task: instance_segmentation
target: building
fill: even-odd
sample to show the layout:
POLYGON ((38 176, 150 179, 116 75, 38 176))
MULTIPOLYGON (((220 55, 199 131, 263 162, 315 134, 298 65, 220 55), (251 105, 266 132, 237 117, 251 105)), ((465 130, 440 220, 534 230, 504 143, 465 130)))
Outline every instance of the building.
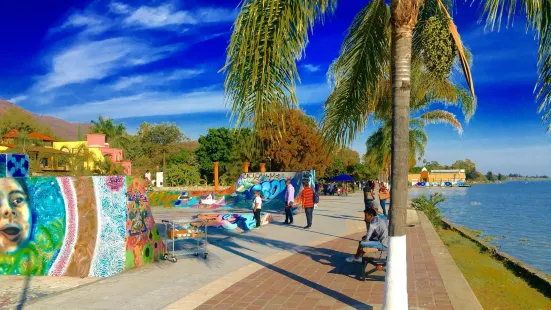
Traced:
POLYGON ((40 169, 45 172, 62 172, 69 171, 67 165, 63 164, 68 161, 71 154, 54 148, 55 139, 46 135, 36 132, 27 133, 24 137, 17 129, 12 129, 6 134, 2 136, 2 142, 0 145, 0 152, 15 148, 19 148, 23 151, 28 154, 30 160, 38 161, 40 164, 40 169))
POLYGON ((0 152, 15 148, 19 148, 29 155, 30 160, 39 162, 41 171, 46 172, 69 172, 71 159, 77 156, 87 157, 84 164, 85 169, 93 170, 98 162, 108 161, 121 166, 127 175, 131 175, 131 161, 123 159, 123 150, 118 148, 112 148, 106 143, 104 134, 86 134, 86 141, 57 141, 53 138, 37 132, 32 132, 22 137, 21 133, 16 129, 12 129, 2 137, 2 141, 0 144, 0 152))
POLYGON ((431 170, 430 172, 424 167, 420 173, 416 174, 408 173, 408 184, 413 185, 422 182, 433 184, 437 183, 440 185, 443 183, 449 182, 453 184, 465 182, 466 178, 465 169, 443 170, 431 170))
POLYGON ((121 165, 126 175, 131 175, 131 160, 124 160, 123 155, 123 150, 118 148, 111 148, 106 141, 104 134, 86 134, 86 141, 77 141, 55 142, 53 144, 53 148, 62 151, 72 154, 77 154, 82 153, 82 147, 85 147, 89 154, 87 162, 85 164, 87 168, 92 170, 95 168, 96 162, 107 161, 111 162, 113 164, 121 165))

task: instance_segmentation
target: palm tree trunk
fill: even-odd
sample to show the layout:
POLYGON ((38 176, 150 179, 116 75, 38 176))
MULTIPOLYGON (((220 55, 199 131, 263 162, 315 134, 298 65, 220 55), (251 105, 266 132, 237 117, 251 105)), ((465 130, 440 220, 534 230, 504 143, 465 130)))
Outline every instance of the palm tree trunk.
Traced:
POLYGON ((385 281, 385 293, 383 309, 408 309, 407 284, 406 233, 407 183, 407 179, 409 160, 409 124, 411 81, 411 61, 412 35, 417 19, 419 2, 415 0, 391 0, 391 9, 392 40, 391 51, 392 87, 392 136, 391 179, 391 207, 389 236, 388 270, 385 281))

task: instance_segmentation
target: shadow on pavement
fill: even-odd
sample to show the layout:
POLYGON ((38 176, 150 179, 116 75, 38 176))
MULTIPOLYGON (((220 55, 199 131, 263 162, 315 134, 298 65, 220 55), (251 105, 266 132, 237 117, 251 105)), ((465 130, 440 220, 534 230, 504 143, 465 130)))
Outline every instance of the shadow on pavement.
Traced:
MULTIPOLYGON (((375 309, 369 305, 329 288, 311 281, 300 276, 251 256, 240 251, 241 246, 229 240, 226 240, 218 244, 219 247, 229 252, 244 258, 250 261, 258 264, 264 267, 281 274, 291 279, 318 291, 352 307, 364 309, 375 309)), ((255 241, 264 244, 281 247, 282 249, 288 249, 291 247, 282 247, 286 244, 289 245, 293 245, 292 243, 267 239, 260 237, 250 237, 248 241, 253 243, 255 238, 259 240, 255 241)), ((316 248, 308 248, 301 253, 308 256, 312 255, 310 251, 316 252, 316 248)), ((295 249, 298 246, 294 244, 295 249)))

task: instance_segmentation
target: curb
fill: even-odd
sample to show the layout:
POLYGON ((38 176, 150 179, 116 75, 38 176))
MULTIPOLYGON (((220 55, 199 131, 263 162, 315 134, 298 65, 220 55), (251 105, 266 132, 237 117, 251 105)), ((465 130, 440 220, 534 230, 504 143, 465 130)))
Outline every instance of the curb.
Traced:
POLYGON ((462 273, 449 253, 446 247, 436 232, 432 224, 422 211, 417 211, 418 217, 422 228, 424 232, 432 254, 436 263, 438 271, 441 277, 453 308, 458 310, 462 309, 477 310, 484 310, 462 273))

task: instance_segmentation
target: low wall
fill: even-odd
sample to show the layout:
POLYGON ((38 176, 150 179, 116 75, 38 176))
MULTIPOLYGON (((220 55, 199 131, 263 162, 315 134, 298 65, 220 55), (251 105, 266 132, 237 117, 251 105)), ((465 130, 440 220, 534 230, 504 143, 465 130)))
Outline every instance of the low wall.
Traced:
POLYGON ((145 182, 137 178, 118 176, 98 176, 96 177, 54 177, 0 178, 1 206, 1 214, 10 214, 0 218, 0 275, 35 275, 93 277, 105 277, 114 275, 126 269, 136 267, 159 258, 164 246, 157 230, 146 197, 145 182))
POLYGON ((489 252, 492 256, 500 261, 517 275, 523 278, 532 286, 540 291, 547 297, 551 297, 551 281, 548 276, 541 272, 505 253, 499 252, 499 250, 485 241, 479 238, 467 230, 456 225, 446 219, 442 218, 445 227, 456 231, 465 237, 476 243, 483 249, 489 252))

